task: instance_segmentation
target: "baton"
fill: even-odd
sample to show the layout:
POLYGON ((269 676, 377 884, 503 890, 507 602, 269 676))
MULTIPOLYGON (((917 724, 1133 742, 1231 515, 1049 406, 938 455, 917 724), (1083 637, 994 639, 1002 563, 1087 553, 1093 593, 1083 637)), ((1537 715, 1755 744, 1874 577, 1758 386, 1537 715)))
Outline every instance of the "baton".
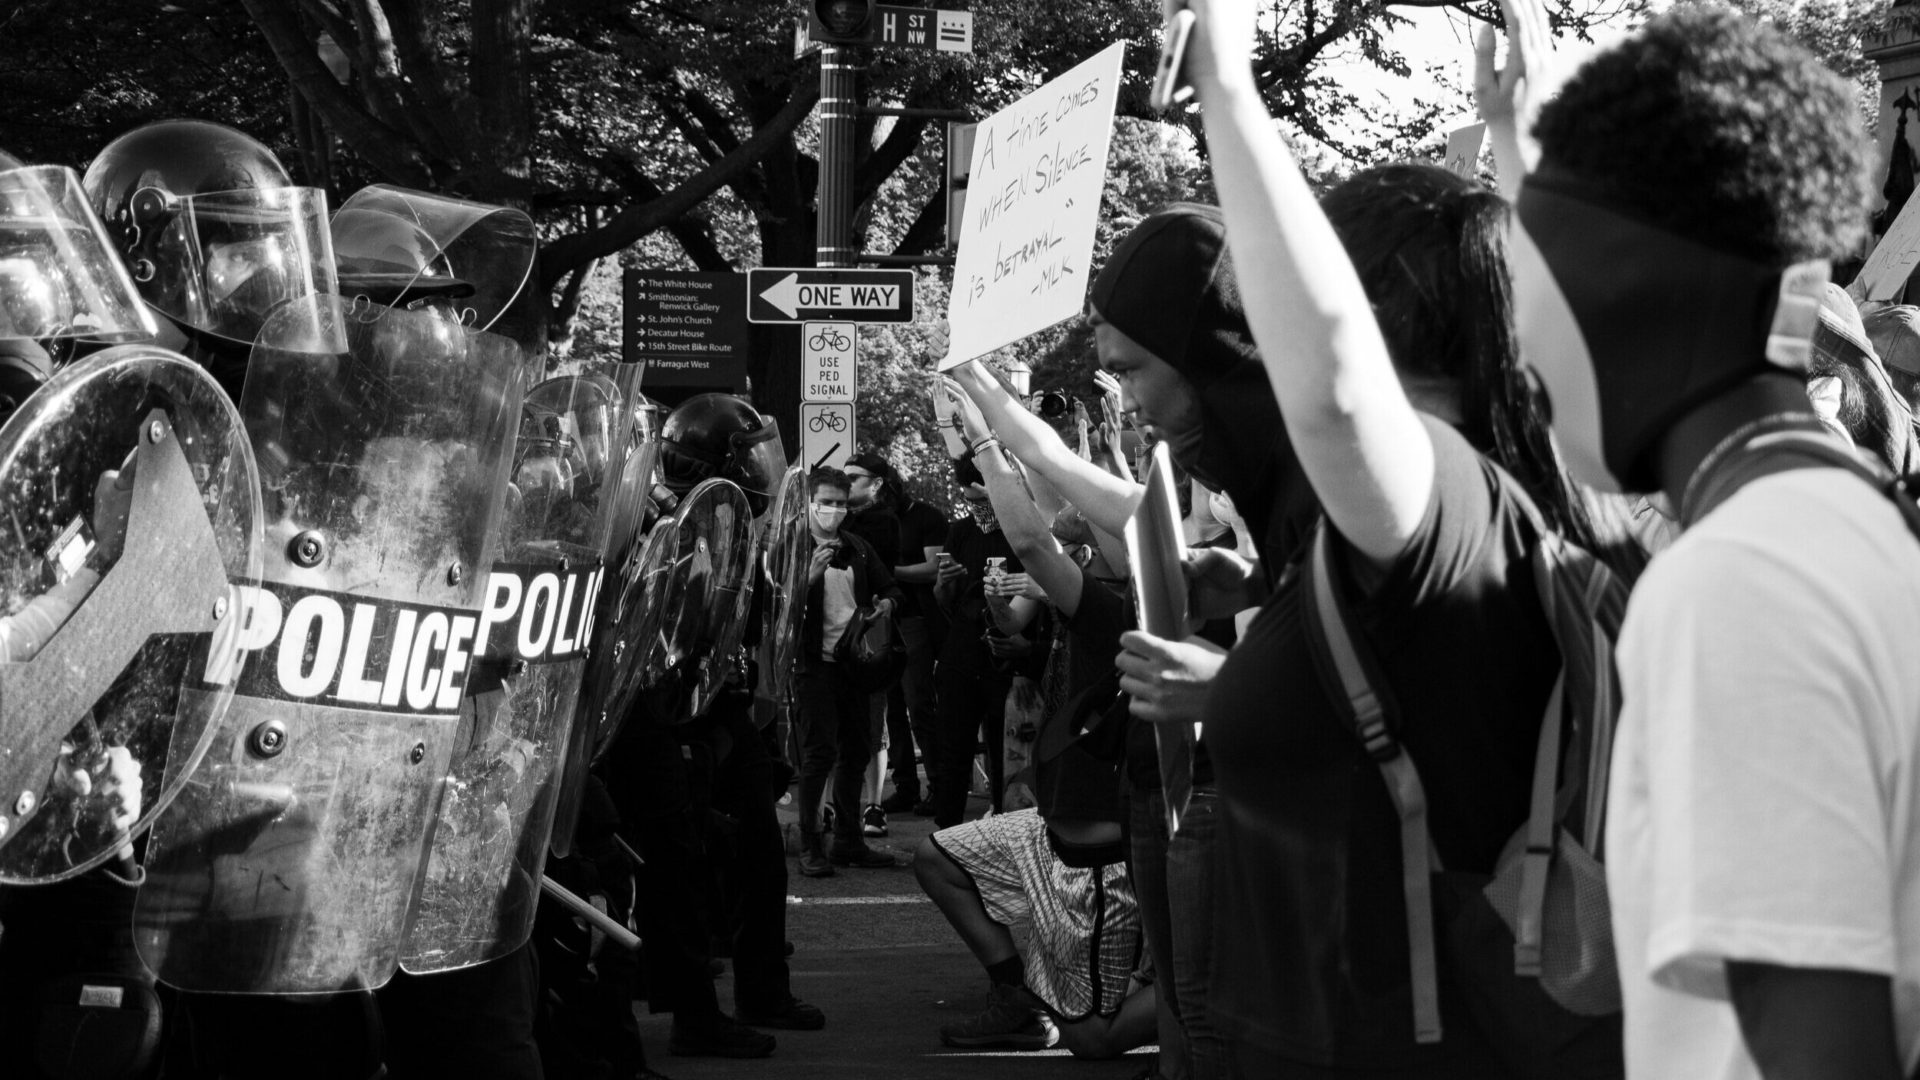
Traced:
POLYGON ((606 934, 609 939, 630 951, 638 951, 641 945, 641 939, 626 927, 544 874, 540 883, 543 891, 571 909, 606 934))

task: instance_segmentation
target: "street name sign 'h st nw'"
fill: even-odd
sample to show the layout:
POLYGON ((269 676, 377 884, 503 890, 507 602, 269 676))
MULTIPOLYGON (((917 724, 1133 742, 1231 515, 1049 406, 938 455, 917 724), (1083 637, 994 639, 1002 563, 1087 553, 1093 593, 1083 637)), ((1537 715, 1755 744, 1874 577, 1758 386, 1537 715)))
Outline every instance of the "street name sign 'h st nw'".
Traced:
POLYGON ((864 323, 910 322, 913 318, 913 274, 911 270, 861 269, 763 268, 748 271, 748 320, 755 323, 789 324, 816 321, 864 323))

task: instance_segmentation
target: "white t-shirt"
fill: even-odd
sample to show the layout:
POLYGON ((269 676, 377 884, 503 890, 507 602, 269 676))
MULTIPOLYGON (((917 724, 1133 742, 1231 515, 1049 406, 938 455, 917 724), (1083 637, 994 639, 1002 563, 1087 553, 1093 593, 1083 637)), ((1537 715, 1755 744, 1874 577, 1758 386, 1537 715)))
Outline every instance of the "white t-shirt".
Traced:
POLYGON ((1624 699, 1611 780, 1606 854, 1625 1010, 1629 1078, 1759 1080, 1726 992, 1725 959, 1885 974, 1893 978, 1898 1045, 1906 1071, 1920 1061, 1920 719, 1920 548, 1887 498, 1839 470, 1805 469, 1760 478, 1739 491, 1654 561, 1632 596, 1618 654, 1624 699))
POLYGON ((845 632, 857 608, 852 568, 839 569, 829 566, 824 572, 823 583, 822 642, 822 660, 832 660, 836 646, 845 632))

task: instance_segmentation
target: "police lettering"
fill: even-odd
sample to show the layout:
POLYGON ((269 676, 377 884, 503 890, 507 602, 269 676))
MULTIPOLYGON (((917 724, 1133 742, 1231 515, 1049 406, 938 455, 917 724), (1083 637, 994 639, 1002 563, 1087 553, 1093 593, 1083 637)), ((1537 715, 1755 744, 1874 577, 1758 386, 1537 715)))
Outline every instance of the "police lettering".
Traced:
POLYGON ((396 602, 273 584, 233 586, 232 600, 239 614, 232 636, 215 643, 202 681, 222 686, 237 678, 236 693, 259 698, 307 701, 375 711, 448 714, 457 711, 478 636, 479 620, 469 612, 401 605, 396 602))
POLYGON ((551 565, 497 564, 491 573, 484 597, 477 638, 483 644, 482 655, 496 660, 519 659, 529 663, 558 662, 586 655, 604 571, 598 563, 570 564, 565 571, 551 565))

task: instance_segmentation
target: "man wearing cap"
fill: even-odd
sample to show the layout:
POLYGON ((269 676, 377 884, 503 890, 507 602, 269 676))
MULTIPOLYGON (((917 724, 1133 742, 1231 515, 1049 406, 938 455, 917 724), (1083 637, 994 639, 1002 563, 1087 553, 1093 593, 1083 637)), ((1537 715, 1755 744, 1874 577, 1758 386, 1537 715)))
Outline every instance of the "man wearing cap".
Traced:
MULTIPOLYGON (((870 450, 851 456, 844 471, 851 485, 848 497, 849 514, 842 529, 858 536, 870 545, 883 563, 891 569, 897 583, 900 579, 900 523, 885 492, 885 460, 870 450)), ((861 821, 862 833, 870 838, 888 835, 885 813, 880 805, 890 749, 886 721, 888 686, 869 695, 869 745, 874 749, 863 782, 861 821)))

